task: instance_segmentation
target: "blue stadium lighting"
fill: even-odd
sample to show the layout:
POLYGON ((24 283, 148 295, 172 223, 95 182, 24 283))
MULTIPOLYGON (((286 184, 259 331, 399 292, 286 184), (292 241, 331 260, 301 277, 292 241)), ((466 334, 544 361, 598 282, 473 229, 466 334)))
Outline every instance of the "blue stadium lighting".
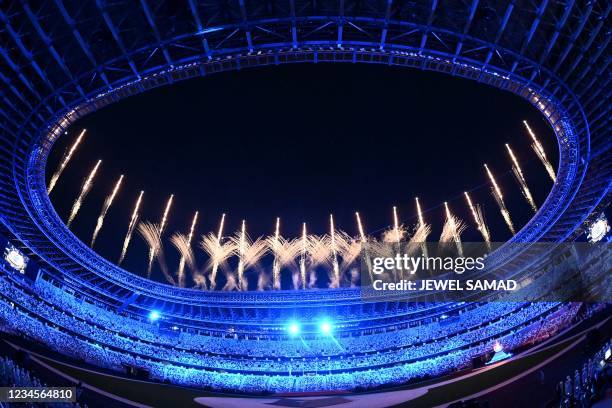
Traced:
POLYGON ((150 312, 148 316, 150 321, 154 322, 160 319, 161 315, 158 311, 154 310, 150 312))
POLYGON ((326 336, 327 336, 331 335, 333 327, 329 321, 322 321, 319 327, 320 333, 326 336))
POLYGON ((291 336, 294 337, 300 334, 301 328, 298 322, 290 322, 287 328, 288 331, 291 336))

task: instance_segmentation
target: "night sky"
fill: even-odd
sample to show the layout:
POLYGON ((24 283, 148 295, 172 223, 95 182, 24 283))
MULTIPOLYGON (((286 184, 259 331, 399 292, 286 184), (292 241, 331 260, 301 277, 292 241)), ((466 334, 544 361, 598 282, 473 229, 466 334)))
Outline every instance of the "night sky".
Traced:
MULTIPOLYGON (((271 67, 217 74, 174 84, 116 103, 78 121, 54 146, 46 174, 52 174, 64 153, 83 127, 88 128, 86 137, 50 197, 60 217, 65 221, 84 178, 98 159, 104 160, 92 189, 71 229, 88 244, 102 203, 121 173, 126 174, 123 187, 108 215, 95 249, 110 260, 116 262, 138 192, 145 190, 141 219, 159 222, 168 194, 176 194, 166 236, 177 230, 187 232, 194 210, 200 210, 199 235, 216 229, 222 212, 227 213, 226 236, 238 229, 242 219, 246 219, 248 232, 254 237, 273 233, 276 216, 281 216, 281 233, 287 237, 299 236, 303 220, 311 233, 329 232, 329 214, 333 212, 338 228, 356 236, 354 210, 361 212, 367 232, 377 236, 392 223, 392 206, 397 204, 401 220, 412 226, 416 221, 414 197, 419 196, 428 222, 433 226, 432 240, 437 240, 444 221, 443 201, 448 201, 454 213, 470 225, 462 237, 466 241, 480 241, 462 193, 470 190, 474 201, 482 204, 495 242, 510 238, 492 195, 482 164, 486 161, 497 177, 516 227, 521 227, 532 215, 511 172, 511 165, 503 143, 509 143, 518 157, 537 204, 542 205, 553 184, 530 146, 532 141, 521 123, 525 118, 538 135, 556 169, 558 148, 552 131, 539 112, 521 98, 475 82, 434 73, 372 65, 317 64, 271 67)), ((146 268, 146 246, 136 232, 124 265, 128 270, 141 271, 146 268)), ((165 252, 170 266, 177 262, 176 254, 168 242, 165 252)))

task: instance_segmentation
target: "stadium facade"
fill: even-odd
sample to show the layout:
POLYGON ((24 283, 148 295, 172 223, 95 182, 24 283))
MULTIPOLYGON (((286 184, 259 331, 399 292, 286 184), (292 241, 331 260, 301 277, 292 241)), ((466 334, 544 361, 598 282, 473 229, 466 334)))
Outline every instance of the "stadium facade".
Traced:
MULTIPOLYGON (((348 288, 304 291, 216 292, 176 288, 139 277, 103 259, 72 234, 56 214, 46 193, 45 163, 53 144, 75 120, 123 98, 186 79, 250 67, 296 63, 370 63, 391 65, 438 72, 477 81, 519 95, 538 109, 550 124, 559 142, 558 177, 543 207, 510 242, 564 242, 576 239, 608 203, 611 171, 609 121, 610 114, 609 33, 606 26, 611 4, 593 1, 583 6, 569 2, 463 2, 337 1, 246 1, 124 2, 54 0, 36 3, 9 2, 0 12, 1 89, 0 94, 0 239, 5 255, 0 268, 0 319, 5 327, 48 345, 50 349, 114 371, 146 370, 153 379, 215 389, 270 392, 365 389, 439 375, 469 365, 500 341, 508 350, 530 344, 567 326, 580 310, 580 303, 558 302, 514 303, 410 303, 370 299, 364 303, 361 290, 348 288)), ((495 252, 499 276, 512 276, 538 264, 537 258, 516 254, 516 246, 506 245, 495 252)))

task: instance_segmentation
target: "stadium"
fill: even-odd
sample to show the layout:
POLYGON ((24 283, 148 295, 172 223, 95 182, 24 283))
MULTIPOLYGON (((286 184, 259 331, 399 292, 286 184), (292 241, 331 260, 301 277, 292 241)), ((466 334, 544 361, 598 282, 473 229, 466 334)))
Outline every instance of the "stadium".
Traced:
MULTIPOLYGON (((278 405, 283 406, 443 406, 470 398, 484 398, 493 406, 542 406, 555 397, 543 391, 516 403, 508 402, 514 385, 528 391, 535 385, 521 383, 527 374, 555 368, 558 406, 572 406, 595 395, 610 358, 610 292, 609 228, 606 220, 611 176, 609 18, 611 6, 608 2, 424 1, 206 1, 128 2, 55 0, 37 2, 7 1, 0 7, 0 145, 0 247, 3 253, 0 269, 1 386, 77 386, 81 406, 170 406, 174 404, 217 407, 278 405), (70 230, 52 203, 47 175, 48 161, 55 143, 67 133, 75 134, 73 123, 121 100, 184 81, 217 73, 263 67, 272 71, 286 64, 341 64, 377 64, 438 73, 473 81, 519 96, 540 112, 557 139, 559 158, 551 191, 529 221, 488 255, 487 266, 497 279, 536 280, 540 291, 522 298, 499 301, 488 295, 473 299, 469 295, 393 298, 360 285, 343 284, 336 269, 343 258, 332 249, 325 258, 336 284, 307 290, 307 272, 296 245, 297 282, 292 289, 274 281, 270 290, 254 290, 238 278, 237 290, 221 290, 214 278, 218 265, 213 262, 207 289, 184 287, 146 278, 104 258, 70 230), (579 259, 577 273, 586 284, 577 295, 566 281, 550 274, 550 254, 536 245, 564 251, 575 241, 596 249, 579 259)), ((277 225, 276 240, 269 243, 273 274, 280 272, 277 225)), ((335 233, 332 217, 328 245, 351 240, 335 233)), ((210 245, 222 244, 223 217, 220 228, 210 245)), ((233 253, 243 260, 239 235, 233 253)), ((150 264, 160 249, 151 243, 150 264)), ((359 246, 371 242, 362 231, 359 246)), ((181 257, 181 269, 192 263, 181 257)))

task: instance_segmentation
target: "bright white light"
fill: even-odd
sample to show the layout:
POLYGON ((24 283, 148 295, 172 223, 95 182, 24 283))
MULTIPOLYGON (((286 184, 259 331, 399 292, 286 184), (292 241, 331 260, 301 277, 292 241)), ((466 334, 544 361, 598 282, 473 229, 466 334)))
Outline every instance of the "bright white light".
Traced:
POLYGON ((498 341, 496 341, 493 347, 494 352, 497 353, 501 352, 503 349, 503 348, 502 344, 498 341))
POLYGON ((324 335, 330 335, 332 331, 332 326, 329 322, 325 321, 320 324, 320 332, 324 335))
POLYGON ((152 321, 157 321, 161 316, 159 312, 154 310, 149 313, 149 319, 152 321))
POLYGON ((291 336, 297 336, 300 332, 300 325, 296 322, 291 322, 288 327, 288 331, 291 336))
POLYGON ((17 270, 22 273, 24 272, 27 265, 27 259, 20 251, 13 247, 8 247, 5 256, 5 260, 9 263, 11 267, 17 270))
POLYGON ((602 240, 610 230, 610 227, 607 220, 605 216, 601 215, 596 221, 591 224, 587 237, 590 242, 598 242, 602 240))

